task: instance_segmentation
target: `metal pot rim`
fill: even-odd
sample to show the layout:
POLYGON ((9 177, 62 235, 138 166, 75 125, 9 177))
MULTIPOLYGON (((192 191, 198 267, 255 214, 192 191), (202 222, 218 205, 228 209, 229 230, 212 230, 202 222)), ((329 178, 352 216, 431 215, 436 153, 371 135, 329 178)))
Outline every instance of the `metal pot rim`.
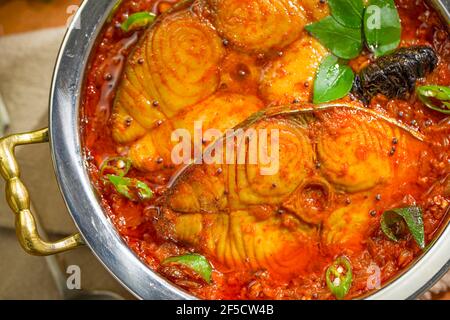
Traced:
MULTIPOLYGON (((91 183, 84 158, 80 134, 79 108, 86 69, 88 65, 91 52, 106 20, 115 2, 110 0, 85 0, 73 20, 66 34, 60 50, 54 72, 50 96, 50 109, 49 113, 50 139, 54 168, 61 191, 70 213, 78 228, 92 251, 110 272, 135 296, 142 299, 196 299, 192 295, 178 288, 146 266, 124 242, 107 216, 91 183)), ((450 224, 446 225, 440 236, 422 257, 395 279, 376 292, 366 297, 368 299, 412 299, 425 291, 439 279, 450 267, 450 224)), ((448 7, 448 0, 437 1, 443 8, 448 7)))

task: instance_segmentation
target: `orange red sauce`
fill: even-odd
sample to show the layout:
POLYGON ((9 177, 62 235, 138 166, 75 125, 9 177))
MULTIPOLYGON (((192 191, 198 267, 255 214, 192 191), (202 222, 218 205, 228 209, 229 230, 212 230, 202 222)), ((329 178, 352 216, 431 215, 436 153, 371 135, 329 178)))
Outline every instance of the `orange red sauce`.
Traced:
MULTIPOLYGON (((109 23, 104 28, 93 51, 90 64, 87 70, 81 112, 81 132, 92 181, 99 193, 103 206, 120 234, 133 251, 153 270, 160 270, 160 262, 166 257, 186 253, 188 249, 168 241, 162 241, 157 237, 153 222, 160 198, 164 193, 172 171, 166 170, 153 174, 143 173, 132 168, 130 175, 146 182, 155 193, 154 200, 144 203, 132 202, 117 194, 110 185, 104 184, 99 177, 99 167, 105 158, 119 155, 125 147, 114 142, 111 134, 110 115, 116 87, 126 59, 142 32, 124 34, 119 27, 129 14, 146 10, 159 13, 168 9, 176 1, 146 0, 125 0, 109 23)), ((402 205, 417 203, 423 208, 426 243, 429 243, 448 220, 448 207, 449 195, 448 184, 436 183, 449 177, 449 153, 441 150, 449 150, 450 138, 450 121, 444 115, 425 108, 413 94, 409 101, 389 100, 380 96, 373 100, 370 107, 413 127, 430 137, 447 135, 447 139, 437 140, 429 153, 421 154, 420 172, 415 183, 397 186, 395 190, 383 195, 378 207, 373 209, 379 212, 385 208, 386 202, 402 205)), ((270 277, 267 272, 230 271, 212 260, 214 268, 212 285, 193 287, 189 289, 193 294, 205 299, 333 299, 325 283, 324 270, 318 270, 287 279, 270 277)), ((364 249, 354 254, 350 247, 346 254, 351 257, 354 279, 348 298, 356 297, 368 292, 367 283, 369 266, 375 262, 381 269, 381 282, 385 283, 409 265, 422 252, 411 238, 397 243, 388 240, 379 229, 379 215, 371 224, 371 236, 363 241, 364 249)), ((408 0, 397 0, 397 4, 402 22, 402 46, 424 44, 432 46, 440 58, 438 68, 422 82, 427 84, 450 85, 450 39, 444 23, 440 20, 438 14, 422 1, 408 0)), ((356 72, 372 60, 372 56, 367 52, 350 62, 356 72)), ((316 256, 316 265, 323 265, 334 258, 323 255, 316 256)), ((246 88, 252 92, 255 88, 246 88)))

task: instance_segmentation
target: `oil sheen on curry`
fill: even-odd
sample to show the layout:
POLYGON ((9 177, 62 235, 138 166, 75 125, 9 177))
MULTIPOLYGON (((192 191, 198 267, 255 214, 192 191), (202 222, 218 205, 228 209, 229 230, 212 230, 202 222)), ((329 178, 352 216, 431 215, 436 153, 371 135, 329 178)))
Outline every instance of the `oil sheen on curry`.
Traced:
POLYGON ((450 42, 448 27, 425 1, 407 0, 334 1, 304 0, 199 0, 185 1, 125 0, 118 2, 110 16, 92 56, 84 89, 81 127, 88 168, 105 210, 127 244, 149 267, 195 296, 206 299, 350 299, 364 296, 386 285, 425 252, 448 222, 450 194, 449 167, 450 123, 450 42))

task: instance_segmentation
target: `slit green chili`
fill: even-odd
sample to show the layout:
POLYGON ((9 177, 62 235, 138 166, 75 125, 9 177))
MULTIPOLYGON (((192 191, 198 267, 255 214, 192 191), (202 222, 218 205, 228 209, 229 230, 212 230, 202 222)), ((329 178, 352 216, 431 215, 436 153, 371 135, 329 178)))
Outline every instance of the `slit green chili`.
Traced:
POLYGON ((133 14, 128 17, 126 21, 121 24, 121 29, 126 32, 133 31, 135 31, 146 27, 152 23, 153 23, 156 17, 156 15, 152 13, 148 12, 139 12, 133 14))
POLYGON ((419 98, 427 107, 433 110, 446 114, 450 114, 450 87, 446 86, 430 85, 426 85, 428 86, 423 86, 417 87, 416 91, 419 98))
POLYGON ((122 177, 126 175, 129 171, 131 168, 131 160, 127 158, 123 157, 107 157, 102 163, 100 167, 100 175, 103 176, 106 174, 113 174, 122 177))
POLYGON ((137 179, 120 176, 110 174, 106 176, 111 183, 112 183, 118 193, 129 199, 133 201, 143 201, 151 199, 153 197, 153 193, 149 186, 145 183, 137 179))
POLYGON ((333 294, 337 299, 342 299, 346 296, 349 291, 351 287, 352 281, 352 269, 350 261, 347 257, 343 256, 339 256, 326 271, 326 283, 328 287, 333 294))
POLYGON ((200 276, 208 283, 212 282, 211 281, 212 267, 208 260, 204 256, 197 254, 189 254, 185 255, 173 257, 165 259, 162 263, 162 265, 171 264, 169 263, 180 264, 188 267, 200 276))

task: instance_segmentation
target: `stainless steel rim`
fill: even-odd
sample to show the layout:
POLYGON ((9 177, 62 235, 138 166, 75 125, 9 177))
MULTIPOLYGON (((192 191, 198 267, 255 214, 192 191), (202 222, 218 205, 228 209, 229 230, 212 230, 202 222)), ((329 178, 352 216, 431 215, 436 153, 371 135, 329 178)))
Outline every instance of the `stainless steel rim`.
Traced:
POLYGON ((194 297, 179 289, 151 270, 133 253, 120 237, 115 228, 104 212, 89 179, 83 157, 79 133, 79 108, 85 69, 88 63, 89 54, 114 2, 110 0, 85 0, 74 19, 66 34, 56 63, 51 92, 49 122, 50 127, 52 155, 56 174, 62 194, 73 219, 87 243, 93 252, 110 272, 133 294, 142 299, 193 299, 194 297), (76 26, 82 27, 77 30, 76 26))
POLYGON ((450 31, 450 0, 428 0, 431 5, 440 13, 443 19, 443 20, 447 22, 447 26, 450 31))
MULTIPOLYGON (((62 194, 73 219, 92 251, 111 273, 138 298, 145 299, 195 299, 191 295, 173 285, 148 268, 128 247, 120 237, 115 228, 105 214, 87 173, 83 157, 79 132, 79 109, 84 75, 91 50, 100 31, 115 1, 107 0, 85 0, 68 30, 65 37, 56 63, 50 98, 50 109, 49 118, 52 155, 56 174, 62 194)), ((445 230, 423 257, 396 279, 367 298, 372 299, 411 299, 429 288, 450 266, 450 228, 448 224, 445 230)), ((434 1, 440 8, 440 12, 449 12, 448 0, 434 1)))

